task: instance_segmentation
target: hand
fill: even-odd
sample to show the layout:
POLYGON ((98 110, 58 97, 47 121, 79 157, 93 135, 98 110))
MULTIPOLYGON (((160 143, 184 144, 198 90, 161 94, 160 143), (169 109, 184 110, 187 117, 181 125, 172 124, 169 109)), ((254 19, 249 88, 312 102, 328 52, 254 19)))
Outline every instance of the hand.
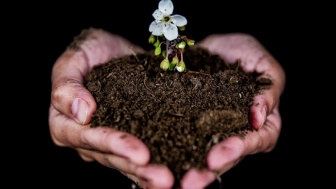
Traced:
POLYGON ((95 65, 106 62, 115 57, 120 57, 127 54, 143 52, 143 49, 131 43, 125 39, 119 36, 111 34, 103 30, 91 29, 83 31, 58 59, 55 63, 52 70, 52 87, 51 102, 49 114, 49 124, 51 136, 54 143, 59 146, 76 149, 82 159, 86 161, 97 161, 103 165, 116 169, 137 183, 140 187, 171 188, 174 182, 173 176, 170 170, 164 166, 158 166, 148 165, 150 158, 150 153, 147 147, 137 138, 130 134, 103 127, 91 128, 88 124, 93 113, 96 109, 96 104, 94 99, 90 92, 83 85, 84 77, 91 69, 95 65))
POLYGON ((224 173, 241 161, 245 156, 258 153, 266 153, 271 151, 275 146, 279 137, 281 128, 281 117, 279 113, 279 101, 285 85, 285 74, 283 68, 267 50, 253 37, 246 34, 234 33, 232 34, 221 34, 209 36, 197 44, 197 45, 208 49, 212 54, 217 54, 228 62, 233 63, 240 58, 240 64, 243 68, 245 72, 254 72, 261 73, 261 77, 265 77, 271 79, 273 83, 269 89, 264 91, 261 95, 255 96, 253 105, 250 110, 250 123, 257 131, 248 133, 244 139, 237 137, 231 137, 215 145, 208 154, 207 159, 208 170, 200 172, 194 169, 188 171, 182 180, 182 188, 204 188, 216 179, 214 172, 224 173))

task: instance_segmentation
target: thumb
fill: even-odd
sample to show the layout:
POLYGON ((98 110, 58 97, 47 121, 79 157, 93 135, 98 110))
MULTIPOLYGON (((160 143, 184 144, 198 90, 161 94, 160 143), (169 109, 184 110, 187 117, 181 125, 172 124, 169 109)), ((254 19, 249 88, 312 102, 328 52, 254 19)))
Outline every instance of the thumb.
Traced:
POLYGON ((69 117, 74 119, 77 122, 83 125, 89 123, 91 117, 93 113, 96 109, 96 103, 91 93, 84 87, 83 83, 84 77, 89 69, 89 66, 84 66, 80 62, 78 54, 79 52, 70 51, 66 51, 56 62, 53 68, 52 85, 51 102, 55 109, 69 117))

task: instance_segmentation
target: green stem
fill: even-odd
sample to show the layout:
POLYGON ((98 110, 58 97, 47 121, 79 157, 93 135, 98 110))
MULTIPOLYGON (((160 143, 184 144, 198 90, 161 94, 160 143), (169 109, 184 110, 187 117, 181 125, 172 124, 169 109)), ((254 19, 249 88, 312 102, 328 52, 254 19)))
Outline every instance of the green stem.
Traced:
POLYGON ((169 55, 169 50, 168 52, 169 48, 170 41, 166 39, 166 46, 167 58, 169 55))

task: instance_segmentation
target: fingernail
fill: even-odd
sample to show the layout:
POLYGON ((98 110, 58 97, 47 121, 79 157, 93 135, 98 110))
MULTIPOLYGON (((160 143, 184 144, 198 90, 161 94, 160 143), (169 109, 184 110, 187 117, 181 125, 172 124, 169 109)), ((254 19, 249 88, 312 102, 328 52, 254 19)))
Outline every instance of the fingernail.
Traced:
POLYGON ((73 102, 72 105, 71 110, 74 117, 80 124, 84 125, 86 121, 88 112, 88 105, 86 101, 80 98, 76 98, 73 102))

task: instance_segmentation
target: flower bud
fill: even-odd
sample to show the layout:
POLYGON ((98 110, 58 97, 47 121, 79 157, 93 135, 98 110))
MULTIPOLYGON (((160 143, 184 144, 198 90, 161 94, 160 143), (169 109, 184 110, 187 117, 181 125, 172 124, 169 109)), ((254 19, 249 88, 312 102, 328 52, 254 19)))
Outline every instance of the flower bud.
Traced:
POLYGON ((185 31, 185 26, 180 26, 182 27, 178 27, 180 31, 185 31))
POLYGON ((186 70, 186 66, 183 60, 180 61, 180 62, 176 64, 176 69, 180 72, 185 72, 186 70))
POLYGON ((157 47, 156 48, 160 46, 160 40, 159 39, 157 40, 156 41, 153 45, 155 46, 153 47, 157 47))
POLYGON ((184 49, 186 45, 185 41, 183 41, 179 42, 176 46, 176 48, 180 49, 184 49))
POLYGON ((187 43, 189 46, 193 46, 195 42, 194 40, 188 39, 187 38, 187 43))
POLYGON ((150 35, 150 36, 148 40, 149 43, 153 44, 155 42, 155 38, 154 35, 150 35))
POLYGON ((163 57, 166 57, 166 50, 163 50, 161 54, 162 54, 163 57))
POLYGON ((172 61, 169 65, 169 70, 172 71, 173 71, 176 65, 179 61, 178 57, 176 55, 172 60, 172 61))
POLYGON ((169 67, 169 63, 170 65, 168 58, 165 58, 160 64, 160 68, 164 70, 165 72, 169 67))
POLYGON ((161 54, 161 47, 159 46, 155 48, 154 54, 157 56, 161 54))

